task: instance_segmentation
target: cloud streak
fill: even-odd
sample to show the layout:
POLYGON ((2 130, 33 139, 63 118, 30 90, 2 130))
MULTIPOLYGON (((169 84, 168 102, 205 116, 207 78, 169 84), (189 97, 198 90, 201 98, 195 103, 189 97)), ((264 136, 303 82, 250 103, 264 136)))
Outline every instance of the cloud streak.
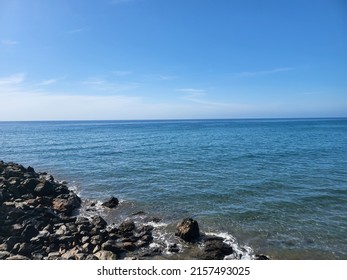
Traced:
POLYGON ((288 67, 284 67, 282 68, 278 68, 270 70, 257 71, 253 72, 245 72, 235 73, 233 76, 237 78, 242 78, 253 77, 270 75, 279 73, 284 72, 286 72, 294 70, 296 68, 288 67))
POLYGON ((132 89, 138 88, 139 85, 135 83, 118 83, 110 82, 102 78, 98 77, 90 77, 90 78, 82 82, 82 84, 87 86, 95 90, 100 91, 111 93, 121 93, 125 91, 134 90, 132 89))

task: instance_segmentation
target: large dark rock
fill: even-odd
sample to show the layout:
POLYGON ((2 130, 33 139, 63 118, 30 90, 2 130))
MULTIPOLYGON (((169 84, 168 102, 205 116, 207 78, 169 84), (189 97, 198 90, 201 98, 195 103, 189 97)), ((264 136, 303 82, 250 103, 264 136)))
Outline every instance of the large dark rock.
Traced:
POLYGON ((52 208, 58 212, 62 213, 66 215, 71 215, 74 210, 80 207, 81 203, 81 202, 80 198, 76 195, 75 194, 71 194, 69 195, 61 195, 57 198, 54 198, 52 202, 52 208), (65 197, 63 198, 58 198, 60 197, 65 197))
POLYGON ((224 242, 223 243, 223 238, 218 237, 214 236, 209 236, 211 237, 206 237, 204 241, 204 249, 201 255, 200 254, 200 259, 209 260, 223 260, 225 256, 232 254, 234 252, 232 247, 224 242))
POLYGON ((124 232, 122 233, 126 232, 130 232, 134 230, 135 228, 135 223, 131 220, 127 220, 120 224, 119 229, 119 231, 124 232))
POLYGON ((200 236, 198 222, 194 220, 191 218, 187 218, 178 224, 176 228, 177 230, 175 234, 175 235, 188 242, 193 242, 197 240, 200 236))
POLYGON ((102 202, 102 206, 110 208, 114 208, 119 204, 119 200, 116 198, 112 196, 112 197, 108 199, 108 200, 103 203, 102 202))
POLYGON ((44 181, 40 183, 35 187, 34 191, 37 196, 51 196, 55 194, 55 190, 54 185, 53 183, 47 180, 44 180, 44 181))
POLYGON ((27 225, 21 234, 21 236, 24 240, 28 241, 33 237, 39 234, 39 231, 33 226, 29 224, 30 225, 27 225))

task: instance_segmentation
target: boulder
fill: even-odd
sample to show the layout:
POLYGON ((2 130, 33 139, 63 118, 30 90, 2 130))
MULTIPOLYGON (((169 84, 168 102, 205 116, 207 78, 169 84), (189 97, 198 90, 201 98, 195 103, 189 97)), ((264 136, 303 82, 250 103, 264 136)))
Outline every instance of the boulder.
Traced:
POLYGON ((103 203, 102 202, 102 206, 110 208, 114 208, 119 204, 119 200, 116 198, 112 196, 112 197, 108 199, 108 200, 103 203))
POLYGON ((223 238, 215 236, 210 236, 205 238, 204 243, 205 246, 203 251, 200 257, 200 259, 209 260, 223 260, 225 256, 230 255, 234 252, 232 247, 224 242, 223 243, 223 238))
POLYGON ((102 250, 97 252, 93 255, 96 257, 100 260, 117 260, 117 255, 110 251, 102 250))
POLYGON ((198 222, 194 220, 191 218, 187 218, 178 224, 176 228, 177 230, 175 234, 175 235, 179 237, 185 241, 189 242, 193 242, 197 240, 200 236, 198 222))
POLYGON ((40 183, 35 187, 34 191, 37 196, 51 196, 55 194, 55 190, 54 185, 52 182, 45 180, 44 181, 40 183))
POLYGON ((94 226, 101 228, 105 228, 107 224, 107 222, 100 216, 94 216, 91 221, 91 224, 94 226))
POLYGON ((54 198, 52 202, 52 208, 58 212, 62 213, 66 215, 71 215, 73 211, 74 210, 80 207, 81 203, 81 202, 78 196, 74 194, 71 194, 66 197, 68 198, 54 198))
POLYGON ((124 232, 130 232, 134 230, 135 228, 135 224, 132 220, 129 220, 122 222, 119 227, 119 231, 124 232))

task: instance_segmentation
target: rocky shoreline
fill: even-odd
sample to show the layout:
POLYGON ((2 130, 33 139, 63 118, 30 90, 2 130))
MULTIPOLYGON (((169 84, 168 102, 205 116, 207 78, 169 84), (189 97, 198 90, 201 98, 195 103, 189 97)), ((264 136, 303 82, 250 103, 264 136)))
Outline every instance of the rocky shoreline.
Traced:
MULTIPOLYGON (((19 164, 11 162, 7 163, 0 161, 0 260, 57 260, 62 259, 85 260, 147 259, 166 259, 163 255, 163 248, 157 247, 152 225, 136 223, 129 217, 118 225, 108 225, 103 216, 97 215, 86 218, 78 212, 84 202, 76 193, 68 188, 66 182, 58 182, 50 175, 44 172, 39 174, 30 166, 26 168, 19 164)), ((177 242, 168 244, 166 250, 171 254, 177 255, 175 259, 180 259, 181 250, 179 244, 183 242, 199 249, 192 259, 209 259, 220 260, 228 257, 234 259, 242 259, 242 253, 236 251, 220 237, 201 233, 197 221, 187 217, 178 224, 176 230, 177 242)), ((119 203, 118 198, 112 197, 101 205, 106 208, 116 208, 119 203)), ((264 255, 253 255, 252 259, 269 259, 264 255)))

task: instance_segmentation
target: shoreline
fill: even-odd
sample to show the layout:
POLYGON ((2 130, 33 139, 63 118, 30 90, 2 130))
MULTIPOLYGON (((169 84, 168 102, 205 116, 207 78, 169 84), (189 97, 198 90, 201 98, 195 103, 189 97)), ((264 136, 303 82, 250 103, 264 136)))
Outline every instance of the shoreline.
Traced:
MULTIPOLYGON (((246 247, 238 247, 234 240, 200 232, 197 221, 186 217, 177 225, 176 229, 170 229, 170 239, 162 240, 158 229, 164 224, 158 219, 147 220, 146 213, 134 213, 117 224, 108 224, 97 207, 111 210, 119 208, 119 200, 114 197, 102 204, 81 199, 76 193, 67 187, 67 182, 58 182, 50 175, 45 172, 38 173, 31 167, 26 168, 19 164, 11 162, 7 163, 0 161, 0 220, 4 221, 0 228, 0 260, 31 259, 41 260, 68 259, 82 260, 143 259, 239 259, 245 259, 247 252, 246 247), (138 219, 138 217, 145 217, 145 219, 138 219)), ((246 259, 270 259, 266 256, 252 253, 246 259)))

